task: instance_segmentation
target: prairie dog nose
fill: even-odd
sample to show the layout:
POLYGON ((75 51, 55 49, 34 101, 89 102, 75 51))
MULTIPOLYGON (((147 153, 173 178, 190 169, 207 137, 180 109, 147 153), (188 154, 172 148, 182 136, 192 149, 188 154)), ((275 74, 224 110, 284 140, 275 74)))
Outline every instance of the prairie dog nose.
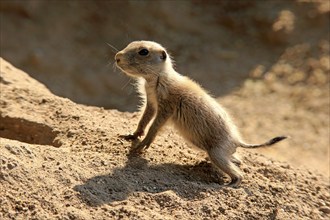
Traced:
POLYGON ((123 54, 122 52, 118 52, 115 56, 115 59, 117 63, 119 63, 123 54))

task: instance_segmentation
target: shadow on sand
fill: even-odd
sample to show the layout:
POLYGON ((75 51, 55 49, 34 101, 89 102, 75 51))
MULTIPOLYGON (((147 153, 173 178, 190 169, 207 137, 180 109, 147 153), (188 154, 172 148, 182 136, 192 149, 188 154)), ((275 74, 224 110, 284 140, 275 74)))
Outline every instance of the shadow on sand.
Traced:
POLYGON ((222 178, 212 167, 210 163, 204 162, 194 165, 181 165, 169 163, 154 165, 149 165, 147 160, 140 156, 129 153, 127 162, 124 167, 115 169, 111 174, 96 176, 87 180, 84 184, 75 186, 74 189, 80 193, 80 196, 85 203, 91 206, 96 206, 124 200, 130 195, 137 192, 158 193, 170 190, 175 192, 179 196, 186 199, 195 199, 202 194, 200 193, 212 189, 220 189, 224 183, 222 178))

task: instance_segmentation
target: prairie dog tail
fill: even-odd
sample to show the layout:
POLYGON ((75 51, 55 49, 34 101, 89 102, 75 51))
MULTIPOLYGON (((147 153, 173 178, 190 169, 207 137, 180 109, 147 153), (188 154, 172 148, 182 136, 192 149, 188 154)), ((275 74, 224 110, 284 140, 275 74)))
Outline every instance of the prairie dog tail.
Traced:
POLYGON ((239 146, 243 148, 256 148, 270 146, 274 144, 287 138, 289 137, 283 136, 277 136, 279 137, 275 137, 268 141, 262 144, 252 144, 240 143, 240 145, 239 146))

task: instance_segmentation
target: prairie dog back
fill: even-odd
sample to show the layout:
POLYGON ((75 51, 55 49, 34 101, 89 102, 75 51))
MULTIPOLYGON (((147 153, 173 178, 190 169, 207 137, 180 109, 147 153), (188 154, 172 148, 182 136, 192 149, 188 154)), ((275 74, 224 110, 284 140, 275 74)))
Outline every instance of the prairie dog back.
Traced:
POLYGON ((247 144, 242 141, 238 132, 230 117, 227 113, 202 87, 192 80, 185 76, 181 75, 174 70, 172 61, 165 48, 157 43, 149 41, 134 41, 121 51, 118 52, 115 57, 117 67, 129 76, 138 79, 140 83, 139 92, 145 96, 145 107, 137 128, 133 134, 123 135, 126 140, 134 140, 144 135, 145 128, 152 121, 151 125, 144 139, 135 146, 134 151, 140 153, 151 145, 161 127, 168 121, 171 120, 176 128, 185 139, 196 147, 205 151, 213 164, 231 177, 231 181, 228 185, 234 187, 238 187, 242 180, 242 175, 239 169, 234 163, 241 163, 234 155, 237 147, 252 148, 268 146, 272 145, 286 138, 285 136, 276 137, 262 144, 247 144))

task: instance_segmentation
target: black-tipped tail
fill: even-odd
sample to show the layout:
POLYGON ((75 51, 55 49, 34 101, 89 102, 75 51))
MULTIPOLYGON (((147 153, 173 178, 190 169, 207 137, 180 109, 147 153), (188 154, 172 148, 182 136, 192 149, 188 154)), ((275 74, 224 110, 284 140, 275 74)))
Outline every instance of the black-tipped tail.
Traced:
POLYGON ((289 137, 286 136, 280 136, 276 137, 270 140, 265 143, 257 145, 251 144, 247 144, 243 143, 242 142, 240 146, 244 148, 254 148, 265 147, 270 146, 274 144, 287 138, 289 137))

